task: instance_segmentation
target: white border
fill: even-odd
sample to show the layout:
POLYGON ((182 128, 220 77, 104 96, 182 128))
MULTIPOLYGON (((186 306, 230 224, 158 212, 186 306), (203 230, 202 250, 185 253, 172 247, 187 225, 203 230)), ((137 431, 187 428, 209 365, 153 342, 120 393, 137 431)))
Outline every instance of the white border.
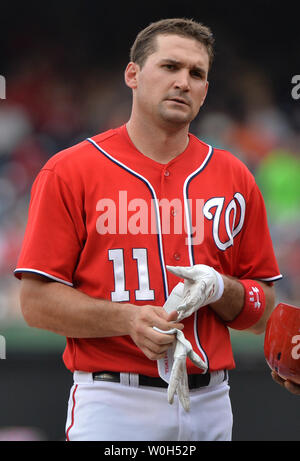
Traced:
POLYGON ((39 270, 28 268, 18 268, 14 271, 15 275, 17 273, 23 273, 25 272, 34 273, 45 276, 55 281, 60 282, 69 286, 73 287, 73 285, 72 283, 67 281, 51 275, 45 272, 39 270))

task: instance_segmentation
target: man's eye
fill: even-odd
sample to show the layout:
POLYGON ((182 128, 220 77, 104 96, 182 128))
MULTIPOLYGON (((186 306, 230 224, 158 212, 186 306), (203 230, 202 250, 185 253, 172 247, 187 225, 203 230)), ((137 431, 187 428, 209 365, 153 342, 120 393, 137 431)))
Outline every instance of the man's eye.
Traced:
POLYGON ((192 76, 199 79, 203 79, 204 77, 202 73, 197 71, 192 71, 191 74, 192 76))
POLYGON ((169 70, 174 70, 175 69, 175 65, 171 64, 166 64, 162 67, 164 67, 169 70))

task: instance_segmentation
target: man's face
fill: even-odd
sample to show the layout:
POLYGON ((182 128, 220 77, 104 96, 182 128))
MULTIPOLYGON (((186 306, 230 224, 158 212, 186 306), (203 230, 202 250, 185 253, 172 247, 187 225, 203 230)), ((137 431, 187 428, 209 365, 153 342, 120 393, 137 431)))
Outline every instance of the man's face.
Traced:
POLYGON ((135 64, 136 73, 133 87, 134 93, 134 107, 139 116, 145 116, 157 122, 182 126, 190 123, 196 116, 205 99, 208 86, 207 80, 209 65, 209 59, 208 54, 204 46, 196 40, 175 35, 160 35, 156 37, 157 43, 157 50, 147 58, 142 68, 135 64))

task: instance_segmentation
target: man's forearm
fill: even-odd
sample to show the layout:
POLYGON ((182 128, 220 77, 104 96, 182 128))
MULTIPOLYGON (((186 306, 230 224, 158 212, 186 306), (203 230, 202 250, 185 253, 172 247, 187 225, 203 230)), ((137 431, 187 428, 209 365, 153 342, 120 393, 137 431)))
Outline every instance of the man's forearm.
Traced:
MULTIPOLYGON (((224 321, 229 322, 233 321, 243 309, 245 297, 244 288, 238 279, 226 276, 222 276, 224 281, 224 292, 220 300, 212 304, 211 307, 224 321)), ((256 334, 260 334, 264 332, 267 321, 274 307, 275 297, 273 287, 265 283, 260 281, 260 284, 264 292, 266 301, 264 313, 258 322, 248 330, 256 334)))
POLYGON ((175 335, 166 334, 155 331, 154 326, 163 331, 174 329, 183 329, 184 325, 176 321, 177 317, 176 310, 168 314, 162 307, 149 305, 137 306, 133 304, 117 303, 102 299, 93 298, 76 289, 60 283, 50 281, 44 278, 31 274, 23 274, 20 300, 24 318, 29 326, 46 330, 71 338, 96 338, 129 335, 134 342, 150 360, 157 360, 161 358, 176 339, 175 335))
POLYGON ((20 298, 22 311, 25 319, 30 326, 48 330, 67 337, 95 337, 114 336, 128 334, 128 325, 133 306, 124 304, 115 303, 105 300, 92 298, 76 289, 60 283, 54 282, 48 282, 37 277, 23 275, 20 298))

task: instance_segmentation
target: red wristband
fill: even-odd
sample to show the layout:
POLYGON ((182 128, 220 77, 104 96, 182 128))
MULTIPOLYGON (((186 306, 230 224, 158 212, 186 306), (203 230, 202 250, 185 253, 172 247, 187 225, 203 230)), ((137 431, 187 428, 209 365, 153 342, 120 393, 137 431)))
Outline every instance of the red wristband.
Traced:
POLYGON ((263 314, 265 309, 265 295, 262 287, 257 281, 253 280, 238 280, 243 285, 245 294, 244 305, 241 311, 234 320, 230 322, 226 322, 227 326, 234 329, 239 330, 243 330, 247 329, 256 324, 263 314))

